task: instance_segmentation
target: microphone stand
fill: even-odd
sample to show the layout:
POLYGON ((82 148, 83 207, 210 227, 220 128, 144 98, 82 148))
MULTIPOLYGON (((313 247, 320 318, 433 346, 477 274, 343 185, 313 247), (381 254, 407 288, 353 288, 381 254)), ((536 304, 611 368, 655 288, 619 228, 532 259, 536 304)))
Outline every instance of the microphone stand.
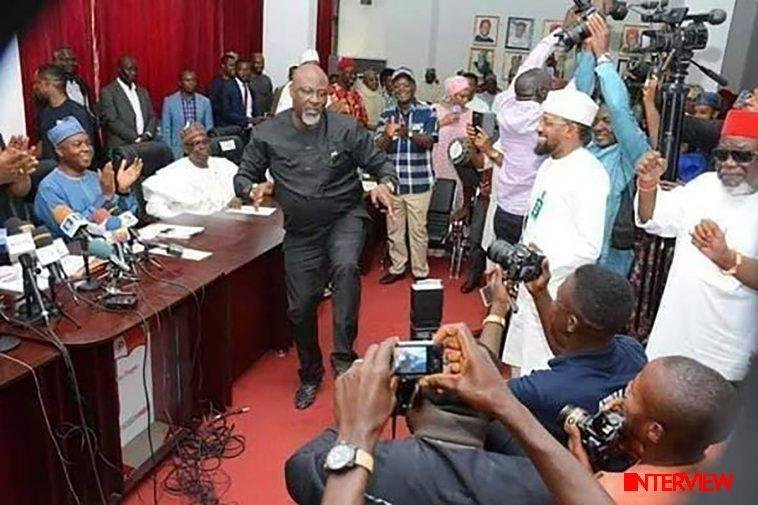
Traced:
POLYGON ((92 277, 89 262, 90 255, 88 249, 88 244, 89 238, 84 235, 81 239, 81 243, 82 255, 84 260, 85 280, 75 286, 76 290, 84 292, 90 292, 95 291, 101 288, 101 283, 97 278, 92 277))

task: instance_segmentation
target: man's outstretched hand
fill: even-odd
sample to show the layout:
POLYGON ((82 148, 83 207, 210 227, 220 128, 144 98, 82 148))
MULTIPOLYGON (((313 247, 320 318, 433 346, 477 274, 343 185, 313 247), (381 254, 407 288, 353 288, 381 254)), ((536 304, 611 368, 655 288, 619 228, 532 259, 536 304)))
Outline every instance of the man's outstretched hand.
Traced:
POLYGON ((444 347, 445 364, 443 373, 421 378, 420 385, 443 390, 455 394, 474 409, 492 416, 500 405, 507 400, 510 393, 505 381, 487 351, 477 343, 470 331, 463 323, 443 326, 434 336, 434 342, 440 344, 444 347))
POLYGON ((375 445, 394 408, 395 402, 396 378, 392 375, 391 360, 398 338, 390 338, 379 344, 373 344, 367 350, 362 360, 356 360, 350 368, 337 379, 335 386, 334 416, 338 427, 340 439, 353 443, 370 452, 375 445))

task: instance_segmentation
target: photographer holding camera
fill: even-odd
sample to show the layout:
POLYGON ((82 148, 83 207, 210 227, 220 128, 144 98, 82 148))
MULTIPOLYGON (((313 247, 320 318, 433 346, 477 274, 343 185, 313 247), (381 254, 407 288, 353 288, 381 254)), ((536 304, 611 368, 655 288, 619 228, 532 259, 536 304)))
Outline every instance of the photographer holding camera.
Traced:
POLYGON ((586 20, 590 36, 583 43, 592 50, 583 50, 578 54, 575 81, 579 90, 592 96, 595 86, 595 75, 598 79, 603 101, 593 124, 594 140, 587 148, 603 165, 610 178, 610 192, 606 209, 603 245, 598 263, 624 276, 628 276, 633 260, 633 235, 632 204, 633 192, 630 187, 637 159, 651 149, 645 133, 638 124, 631 107, 629 93, 610 55, 611 32, 607 22, 601 14, 595 12, 586 20), (622 222, 618 221, 620 216, 627 216, 629 220, 622 222), (619 212, 623 209, 629 212, 619 212))
MULTIPOLYGON (((633 338, 619 334, 624 328, 632 312, 633 300, 631 287, 626 279, 616 273, 597 265, 584 265, 568 276, 558 289, 554 300, 547 289, 550 278, 548 260, 543 260, 541 276, 525 285, 534 300, 549 345, 556 357, 548 362, 549 370, 538 370, 508 381, 509 389, 532 413, 552 435, 565 444, 568 438, 557 419, 560 411, 567 404, 579 406, 593 414, 598 410, 600 401, 624 387, 645 366, 646 358, 642 346, 633 338)), ((493 297, 490 315, 485 319, 480 341, 490 349, 499 349, 500 321, 504 321, 509 310, 510 300, 507 287, 503 282, 502 270, 498 264, 490 274, 489 284, 493 297)), ((516 454, 521 453, 511 442, 510 436, 501 425, 493 423, 488 433, 487 448, 501 453, 516 454)))
POLYGON ((482 449, 489 418, 469 407, 452 395, 438 393, 432 388, 416 387, 410 408, 404 413, 412 436, 401 440, 377 441, 382 427, 393 410, 400 377, 392 375, 391 356, 396 340, 391 339, 378 347, 375 353, 370 347, 363 361, 359 361, 337 380, 335 395, 335 421, 338 429, 330 428, 296 452, 286 463, 286 480, 290 495, 298 504, 318 504, 324 494, 324 503, 350 503, 345 494, 344 482, 352 480, 367 487, 367 502, 382 500, 397 505, 406 503, 493 504, 504 502, 534 504, 550 503, 550 496, 537 471, 527 459, 488 452, 482 449), (349 459, 352 449, 351 444, 371 455, 373 463, 371 472, 362 464, 360 455, 353 459, 358 468, 352 468, 349 459), (324 493, 328 475, 330 490, 324 493), (335 488, 343 488, 331 495, 335 488), (370 486, 367 478, 371 473, 370 486))
MULTIPOLYGON (((624 471, 640 474, 684 474, 691 478, 693 473, 699 472, 710 459, 709 447, 725 440, 736 421, 739 410, 739 400, 736 390, 717 372, 689 358, 676 355, 651 361, 628 385, 624 397, 609 401, 604 409, 621 413, 624 422, 617 448, 639 461, 624 471)), ((600 472, 597 479, 618 505, 643 503, 648 504, 668 504, 680 499, 682 494, 640 489, 633 493, 624 492, 624 472, 600 472)), ((569 435, 569 449, 589 470, 594 469, 582 441, 582 433, 568 420, 565 427, 569 435)))

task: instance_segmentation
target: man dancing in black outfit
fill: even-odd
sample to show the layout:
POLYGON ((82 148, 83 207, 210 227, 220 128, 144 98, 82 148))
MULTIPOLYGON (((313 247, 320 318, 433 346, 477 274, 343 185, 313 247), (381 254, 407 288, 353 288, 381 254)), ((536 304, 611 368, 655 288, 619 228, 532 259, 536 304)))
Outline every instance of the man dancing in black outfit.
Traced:
POLYGON ((385 153, 376 148, 371 134, 350 117, 325 111, 328 98, 328 77, 316 64, 304 64, 295 73, 291 90, 294 107, 253 128, 235 181, 235 192, 259 205, 267 195, 274 195, 284 211, 285 236, 283 245, 289 316, 299 357, 301 385, 295 396, 295 408, 305 409, 314 402, 324 371, 318 339, 316 309, 328 281, 333 285, 334 351, 330 359, 336 376, 347 369, 355 358, 353 343, 356 338, 361 289, 358 261, 362 250, 369 216, 364 206, 361 182, 356 170, 359 166, 376 177, 380 184, 370 192, 371 201, 391 210, 390 197, 398 187, 394 167, 388 163, 385 153), (275 182, 266 182, 265 173, 268 168, 275 182))

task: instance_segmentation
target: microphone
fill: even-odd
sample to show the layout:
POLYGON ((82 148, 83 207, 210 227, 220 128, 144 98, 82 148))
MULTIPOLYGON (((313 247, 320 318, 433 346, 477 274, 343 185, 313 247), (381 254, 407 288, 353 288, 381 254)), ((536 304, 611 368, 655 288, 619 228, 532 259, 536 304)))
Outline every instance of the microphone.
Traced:
POLYGON ((118 257, 112 245, 102 238, 95 238, 90 240, 88 246, 88 250, 90 254, 98 258, 108 261, 119 269, 125 272, 129 272, 130 268, 122 259, 118 257))
POLYGON ((61 281, 68 277, 60 261, 68 252, 67 248, 65 249, 66 253, 63 254, 59 244, 56 244, 48 228, 44 226, 37 227, 32 235, 36 246, 36 254, 40 265, 47 267, 52 277, 57 281, 61 281))
POLYGON ((18 261, 21 256, 27 256, 31 258, 34 256, 36 247, 32 235, 29 231, 22 231, 22 228, 28 229, 24 222, 14 216, 6 220, 5 227, 7 232, 6 243, 6 249, 11 262, 14 263, 18 261))
POLYGON ((690 15, 685 16, 685 19, 694 21, 695 22, 703 22, 708 23, 713 25, 717 25, 721 24, 726 20, 727 16, 726 10, 718 9, 713 9, 707 13, 690 15))

